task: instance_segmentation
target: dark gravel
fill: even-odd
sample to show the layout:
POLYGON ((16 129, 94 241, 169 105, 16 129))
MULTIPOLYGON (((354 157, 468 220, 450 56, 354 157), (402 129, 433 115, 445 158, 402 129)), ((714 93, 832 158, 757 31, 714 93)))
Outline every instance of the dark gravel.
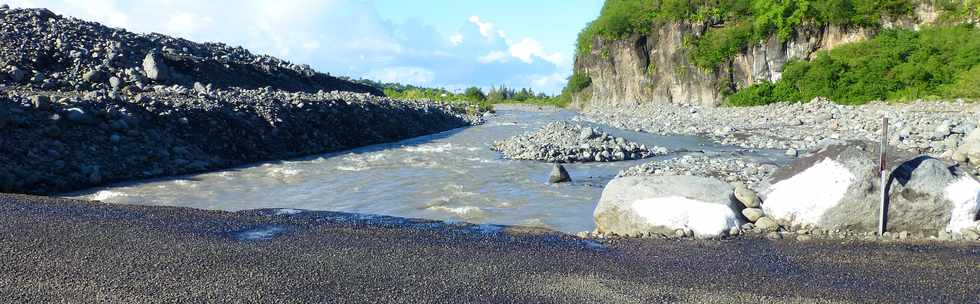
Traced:
POLYGON ((710 303, 784 302, 793 303, 974 303, 980 301, 980 248, 964 245, 768 241, 753 239, 687 241, 644 239, 605 240, 603 244, 545 231, 495 226, 481 226, 324 212, 289 214, 275 210, 244 211, 236 213, 165 207, 110 205, 52 198, 0 194, 0 297, 12 303, 67 302, 136 303, 182 302, 341 303, 644 303, 667 302, 710 303), (265 235, 255 232, 263 229, 275 232, 265 235))

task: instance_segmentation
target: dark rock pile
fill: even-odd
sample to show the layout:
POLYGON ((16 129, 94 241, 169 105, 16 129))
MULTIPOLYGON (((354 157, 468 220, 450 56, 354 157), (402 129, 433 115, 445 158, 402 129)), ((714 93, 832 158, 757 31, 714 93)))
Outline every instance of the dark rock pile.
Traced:
POLYGON ((117 181, 192 173, 263 161, 308 155, 409 138, 470 125, 466 107, 422 101, 401 101, 382 97, 376 89, 329 76, 272 57, 254 55, 241 48, 232 48, 219 44, 200 44, 156 34, 142 35, 56 15, 44 9, 0 9, 0 192, 47 194, 71 191, 117 181))
POLYGON ((314 93, 318 91, 347 91, 384 95, 378 89, 316 72, 307 65, 295 64, 265 55, 256 55, 241 47, 232 47, 218 43, 198 43, 158 34, 139 34, 103 26, 97 23, 59 16, 45 9, 11 9, 0 12, 0 80, 8 83, 29 84, 46 89, 77 90, 110 89, 135 92, 148 90, 155 84, 192 86, 196 82, 219 89, 234 88, 255 89, 265 87, 282 90, 314 93))
POLYGON ((500 152, 509 159, 524 160, 533 160, 564 163, 575 162, 606 162, 639 159, 668 154, 667 149, 660 147, 649 147, 621 138, 614 137, 593 128, 563 121, 559 121, 547 125, 536 131, 495 142, 490 146, 494 150, 500 152))

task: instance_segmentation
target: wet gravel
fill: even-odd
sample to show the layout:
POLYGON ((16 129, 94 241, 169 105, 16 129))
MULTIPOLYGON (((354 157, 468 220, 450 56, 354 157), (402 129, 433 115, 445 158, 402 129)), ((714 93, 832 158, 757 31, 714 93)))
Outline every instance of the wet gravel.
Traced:
POLYGON ((759 239, 705 240, 605 239, 600 243, 546 231, 487 225, 482 226, 346 214, 274 210, 245 211, 236 213, 165 207, 115 205, 41 197, 0 194, 0 296, 11 303, 68 302, 134 303, 271 302, 376 303, 626 303, 674 302, 699 303, 780 303, 927 302, 966 303, 979 301, 980 251, 976 246, 928 243, 873 244, 854 241, 772 241, 759 239))

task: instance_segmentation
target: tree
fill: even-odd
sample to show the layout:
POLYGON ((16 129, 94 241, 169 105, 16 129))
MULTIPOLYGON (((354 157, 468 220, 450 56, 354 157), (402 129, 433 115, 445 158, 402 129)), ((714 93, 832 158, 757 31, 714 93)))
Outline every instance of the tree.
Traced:
POLYGON ((487 100, 487 97, 481 89, 477 87, 469 87, 464 91, 464 95, 467 99, 472 100, 479 101, 483 101, 487 100))

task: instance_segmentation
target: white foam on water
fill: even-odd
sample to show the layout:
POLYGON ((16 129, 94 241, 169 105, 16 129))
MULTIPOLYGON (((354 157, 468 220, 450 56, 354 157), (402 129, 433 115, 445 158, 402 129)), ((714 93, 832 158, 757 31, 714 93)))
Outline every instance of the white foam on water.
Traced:
POLYGON ((444 212, 456 215, 466 219, 475 218, 479 218, 485 216, 485 211, 479 207, 473 206, 450 207, 442 206, 431 206, 425 209, 435 211, 444 212))
POLYGON ((773 185, 763 207, 766 214, 775 218, 802 224, 817 224, 824 213, 838 204, 844 196, 847 190, 856 178, 844 165, 831 159, 827 158, 791 178, 781 181, 773 185))
POLYGON ((346 166, 342 165, 335 168, 336 170, 345 171, 349 171, 354 172, 363 171, 369 169, 366 165, 360 164, 355 164, 357 165, 350 166, 346 166))
POLYGON ((282 177, 290 177, 298 175, 302 172, 302 170, 294 168, 281 166, 283 167, 276 167, 269 170, 270 175, 274 175, 282 177))
POLYGON ((944 191, 947 199, 953 203, 954 207, 951 212, 951 219, 949 224, 946 229, 948 232, 959 233, 965 228, 970 228, 975 226, 975 219, 980 209, 980 182, 969 176, 964 176, 947 186, 944 191))
POLYGON ((442 144, 428 144, 416 146, 409 146, 404 148, 405 152, 420 153, 427 153, 425 154, 434 153, 441 153, 449 151, 453 149, 453 145, 450 143, 444 143, 442 144))
POLYGON ((697 236, 704 237, 718 236, 734 227, 739 227, 738 218, 729 206, 715 203, 709 203, 678 196, 642 199, 634 202, 631 207, 636 214, 647 220, 648 224, 675 229, 691 229, 697 236))
POLYGON ((179 186, 189 187, 193 188, 197 187, 197 184, 191 181, 182 179, 177 179, 179 180, 175 180, 174 183, 175 184, 179 186))
POLYGON ((129 195, 122 192, 118 192, 110 190, 102 190, 87 197, 91 200, 101 201, 105 202, 109 202, 115 198, 126 197, 129 195))

